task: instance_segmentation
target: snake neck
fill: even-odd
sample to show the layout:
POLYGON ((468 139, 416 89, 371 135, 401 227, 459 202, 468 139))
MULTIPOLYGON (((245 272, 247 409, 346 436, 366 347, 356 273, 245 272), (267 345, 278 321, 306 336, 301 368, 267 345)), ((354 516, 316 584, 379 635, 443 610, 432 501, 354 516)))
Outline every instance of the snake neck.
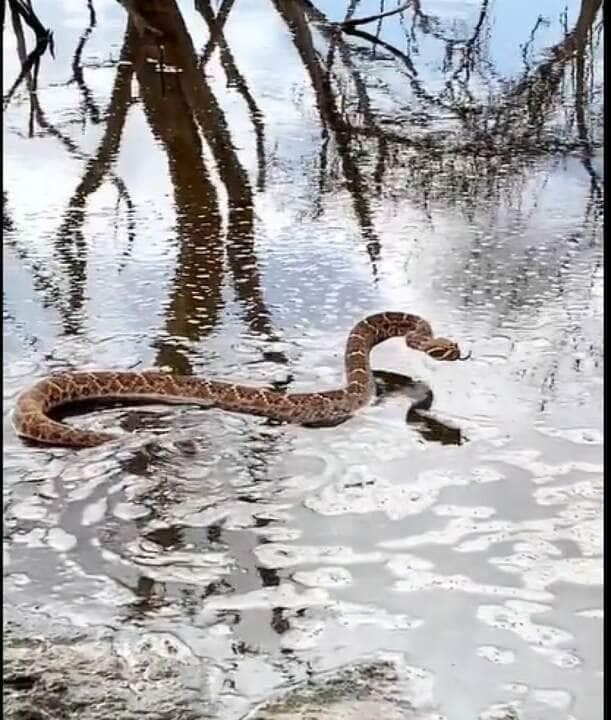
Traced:
POLYGON ((426 321, 418 316, 405 313, 389 312, 369 316, 355 325, 348 338, 345 355, 345 364, 348 389, 352 392, 371 392, 374 382, 370 364, 370 353, 372 348, 383 341, 395 337, 405 337, 409 346, 420 350, 420 345, 423 340, 432 336, 431 327, 426 321))

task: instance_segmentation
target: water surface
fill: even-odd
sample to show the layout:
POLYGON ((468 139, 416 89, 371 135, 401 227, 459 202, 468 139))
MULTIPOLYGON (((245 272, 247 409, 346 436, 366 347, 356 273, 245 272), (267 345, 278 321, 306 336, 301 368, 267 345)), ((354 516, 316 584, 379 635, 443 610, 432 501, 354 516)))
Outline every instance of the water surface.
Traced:
POLYGON ((114 1, 35 6, 43 26, 53 31, 54 59, 43 37, 29 70, 11 90, 37 38, 7 7, 4 30, 4 619, 17 635, 47 640, 58 664, 68 648, 104 671, 108 685, 86 687, 84 717, 96 717, 92 699, 115 703, 121 716, 239 718, 285 687, 367 658, 391 657, 405 668, 404 694, 421 718, 556 718, 595 720, 602 717, 602 2, 413 2, 403 13, 338 30, 336 23, 380 13, 380 3, 282 0, 145 4, 142 16, 114 1), (436 363, 391 340, 373 352, 373 365, 425 384, 394 390, 342 426, 320 429, 271 425, 261 418, 166 406, 92 408, 68 420, 84 427, 125 431, 116 443, 81 452, 27 446, 14 435, 9 416, 18 392, 52 371, 80 368, 161 368, 301 391, 340 386, 344 338, 357 319, 382 309, 414 312, 473 354, 469 363, 436 363), (425 387, 435 394, 431 411, 405 421, 411 401, 425 387))

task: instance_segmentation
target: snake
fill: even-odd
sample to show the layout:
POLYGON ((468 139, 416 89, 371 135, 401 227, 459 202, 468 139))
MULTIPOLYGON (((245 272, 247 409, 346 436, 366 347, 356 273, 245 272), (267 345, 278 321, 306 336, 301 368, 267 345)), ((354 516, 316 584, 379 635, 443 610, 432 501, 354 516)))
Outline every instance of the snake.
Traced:
POLYGON ((150 402, 168 404, 193 404, 264 417, 278 421, 315 427, 335 425, 345 421, 370 401, 376 389, 370 362, 370 354, 373 347, 390 338, 403 337, 408 347, 422 352, 434 359, 442 361, 466 360, 470 355, 462 357, 458 344, 446 338, 434 336, 430 324, 418 315, 399 312, 384 312, 367 316, 353 327, 347 338, 344 357, 346 384, 341 389, 303 393, 287 393, 276 390, 159 371, 75 371, 56 373, 39 381, 21 393, 17 398, 12 420, 17 436, 44 444, 76 448, 95 447, 116 438, 115 434, 80 429, 52 419, 48 414, 64 405, 88 401, 150 402))

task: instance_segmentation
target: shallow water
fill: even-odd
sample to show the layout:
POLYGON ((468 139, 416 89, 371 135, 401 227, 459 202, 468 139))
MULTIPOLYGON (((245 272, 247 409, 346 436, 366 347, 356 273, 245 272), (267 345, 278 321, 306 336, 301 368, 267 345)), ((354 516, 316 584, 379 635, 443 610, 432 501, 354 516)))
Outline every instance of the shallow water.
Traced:
MULTIPOLYGON (((493 3, 430 1, 384 19, 375 47, 370 38, 332 30, 346 12, 346 3, 244 0, 238 3, 161 4, 146 20, 165 32, 161 67, 159 45, 115 2, 40 4, 41 22, 54 31, 55 60, 46 52, 9 99, 4 122, 4 619, 15 632, 67 647, 78 638, 95 643, 95 667, 114 657, 129 677, 128 710, 163 718, 159 698, 214 718, 239 718, 287 686, 366 658, 390 655, 410 668, 409 701, 422 718, 559 718, 593 720, 602 717, 602 26, 598 2, 493 3), (74 368, 162 368, 302 391, 341 385, 343 342, 356 320, 380 309, 416 312, 473 356, 468 363, 437 363, 392 340, 373 350, 373 365, 424 382, 435 394, 431 411, 405 421, 414 389, 389 393, 339 427, 319 429, 272 425, 260 418, 166 406, 93 408, 69 422, 125 431, 115 443, 82 452, 25 446, 10 428, 10 411, 20 390, 52 371, 74 368)), ((4 97, 20 72, 18 35, 7 10, 4 33, 4 97)), ((380 4, 348 2, 353 19, 380 12, 380 4)), ((377 20, 356 30, 377 34, 377 20)), ((25 25, 27 51, 35 46, 25 25)))

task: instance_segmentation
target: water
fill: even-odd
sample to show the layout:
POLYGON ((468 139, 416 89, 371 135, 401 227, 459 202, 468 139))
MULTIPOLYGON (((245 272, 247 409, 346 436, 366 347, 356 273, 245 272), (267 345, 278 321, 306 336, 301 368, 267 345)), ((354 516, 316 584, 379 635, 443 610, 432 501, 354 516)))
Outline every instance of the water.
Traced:
MULTIPOLYGON (((4 671, 12 674, 11 707, 77 708, 80 716, 240 718, 286 689, 370 661, 393 661, 399 690, 384 697, 384 714, 400 696, 418 718, 557 718, 592 720, 602 717, 602 23, 598 2, 414 3, 404 12, 353 29, 380 39, 333 30, 348 10, 345 3, 243 0, 239 3, 149 4, 145 21, 165 32, 163 47, 115 2, 66 3, 34 8, 54 35, 54 51, 5 99, 20 70, 18 35, 8 10, 4 30, 4 488, 4 612, 12 643, 4 671), (69 420, 83 427, 126 431, 116 443, 81 452, 27 446, 14 435, 9 415, 18 392, 49 372, 73 368, 162 368, 302 391, 340 386, 343 344, 352 325, 365 314, 387 309, 417 312, 473 356, 468 363, 436 363, 391 340, 373 352, 373 367, 412 376, 435 394, 431 411, 405 419, 417 388, 397 388, 336 429, 271 425, 261 418, 165 406, 92 408, 69 420), (67 685, 67 695, 53 689, 54 672, 67 685)), ((381 12, 379 3, 349 2, 352 19, 381 12)), ((23 25, 28 53, 34 47, 33 34, 23 25)))

